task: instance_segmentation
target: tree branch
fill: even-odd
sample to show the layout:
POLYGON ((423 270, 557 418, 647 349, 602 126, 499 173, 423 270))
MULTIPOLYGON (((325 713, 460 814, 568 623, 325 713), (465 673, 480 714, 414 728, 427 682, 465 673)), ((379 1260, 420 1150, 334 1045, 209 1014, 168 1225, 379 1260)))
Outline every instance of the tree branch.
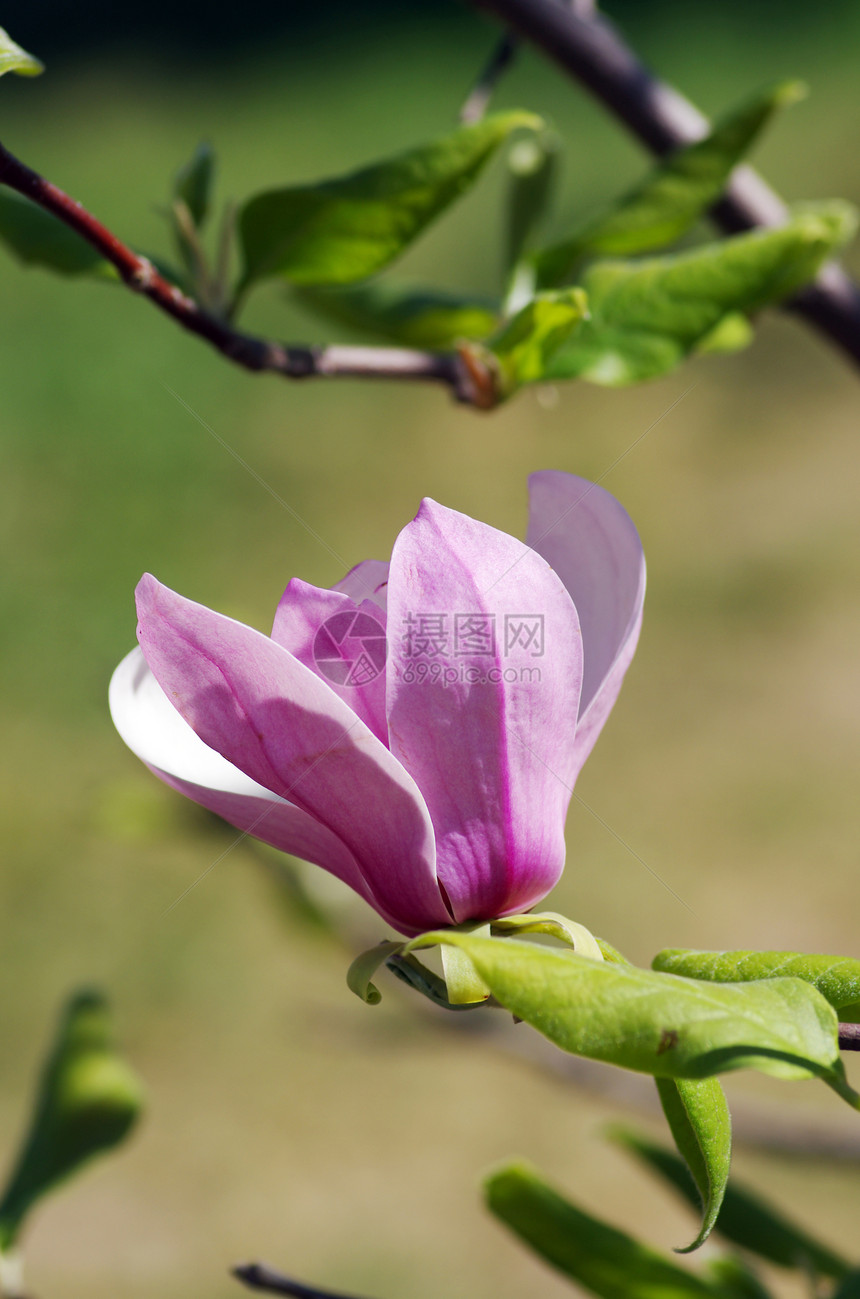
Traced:
POLYGON ((294 1299, 354 1299, 354 1297, 309 1286, 292 1279, 263 1263, 250 1263, 235 1266, 231 1274, 250 1288, 271 1293, 290 1296, 294 1299))
POLYGON ((305 346, 288 345, 239 332, 222 319, 204 310, 199 303, 163 277, 147 258, 138 255, 67 194, 24 164, 0 144, 0 181, 63 221, 114 266, 126 286, 142 295, 187 330, 201 338, 234 363, 254 372, 270 371, 290 379, 327 378, 364 378, 427 381, 446 385, 459 402, 476 405, 485 404, 485 396, 478 391, 469 369, 456 353, 440 353, 407 349, 341 345, 305 346))
MULTIPOLYGON (((605 18, 582 7, 569 7, 556 0, 468 0, 474 7, 490 13, 517 35, 531 42, 587 88, 658 157, 703 137, 709 131, 708 121, 690 101, 650 72, 605 18)), ((836 262, 823 267, 816 280, 784 305, 805 318, 860 366, 860 289, 836 262)), ((786 218, 786 207, 780 198, 751 167, 737 167, 721 201, 711 211, 715 220, 727 233, 738 233, 758 227, 780 225, 786 218)))
POLYGON ((506 33, 497 44, 461 108, 459 118, 462 123, 469 124, 481 120, 485 114, 494 90, 499 80, 514 60, 518 49, 518 42, 512 34, 506 33))
POLYGON ((854 1023, 839 1023, 839 1046, 841 1050, 850 1051, 860 1051, 860 1024, 854 1023))

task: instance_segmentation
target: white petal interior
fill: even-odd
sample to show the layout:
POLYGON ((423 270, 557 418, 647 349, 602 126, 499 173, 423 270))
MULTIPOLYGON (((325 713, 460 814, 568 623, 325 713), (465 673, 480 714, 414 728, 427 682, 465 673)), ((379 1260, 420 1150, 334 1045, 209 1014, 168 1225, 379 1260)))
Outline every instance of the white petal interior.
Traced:
POLYGON ((248 777, 200 739, 172 704, 151 672, 138 646, 122 660, 112 676, 109 692, 109 704, 115 726, 125 743, 143 762, 179 779, 213 790, 279 801, 278 796, 248 777))

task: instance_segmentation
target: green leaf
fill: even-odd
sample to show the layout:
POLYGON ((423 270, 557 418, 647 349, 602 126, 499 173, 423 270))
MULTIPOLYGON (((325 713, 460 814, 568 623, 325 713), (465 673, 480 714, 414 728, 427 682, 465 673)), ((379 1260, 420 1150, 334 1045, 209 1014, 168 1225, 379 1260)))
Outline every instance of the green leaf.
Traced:
MULTIPOLYGON (((809 1268, 823 1275, 839 1278, 848 1272, 848 1263, 756 1194, 739 1184, 733 1179, 727 1187, 715 1232, 732 1243, 773 1263, 789 1268, 809 1268)), ((698 1208, 696 1191, 684 1162, 674 1153, 636 1134, 625 1132, 623 1138, 626 1145, 653 1171, 659 1174, 694 1207, 698 1208)))
POLYGON ((547 1263, 602 1299, 699 1299, 721 1295, 720 1291, 638 1241, 579 1209, 545 1183, 536 1170, 524 1163, 512 1163, 491 1174, 485 1181, 484 1190, 489 1209, 547 1263))
POLYGON ((860 1299, 860 1269, 855 1269, 845 1275, 831 1297, 831 1299, 860 1299))
POLYGON ((717 952, 665 949, 654 958, 652 965, 654 969, 718 983, 789 977, 797 978, 812 985, 839 1014, 841 1020, 860 1021, 860 960, 839 956, 811 955, 788 952, 725 951, 717 952))
POLYGON ((551 361, 550 376, 558 379, 580 377, 609 386, 631 384, 669 371, 710 337, 728 314, 753 312, 787 297, 812 278, 826 258, 853 234, 857 216, 849 205, 835 202, 796 212, 785 226, 732 237, 685 252, 641 261, 593 263, 582 280, 589 299, 590 318, 551 361))
POLYGON ((598 960, 603 960, 604 956, 599 941, 582 925, 555 912, 531 913, 509 916, 497 920, 492 923, 492 933, 501 935, 510 934, 539 934, 554 937, 580 954, 598 960))
POLYGON ((534 230, 546 212, 554 190, 560 154, 560 139, 553 133, 545 131, 516 142, 506 159, 509 176, 507 207, 507 231, 505 257, 505 267, 509 270, 515 266, 529 242, 534 230))
POLYGON ((361 954, 352 962, 347 973, 347 986, 364 1002, 371 1005, 378 1004, 381 1000, 381 993, 371 980, 377 969, 387 961, 390 956, 401 953, 405 943, 385 940, 361 954))
POLYGON ((208 143, 204 142, 199 145, 190 159, 177 173, 173 185, 173 197, 185 205, 195 226, 199 228, 204 224, 209 211, 215 175, 215 153, 208 143))
POLYGON ((770 1293, 758 1278, 754 1271, 739 1256, 727 1255, 709 1261, 706 1265, 707 1275, 716 1282, 726 1299, 771 1299, 770 1293))
POLYGON ((662 1077, 699 1078, 742 1067, 752 1067, 781 1078, 821 1077, 853 1104, 860 1101, 847 1085, 839 1052, 836 1015, 814 988, 796 979, 764 980, 754 984, 716 985, 580 956, 572 952, 505 938, 483 938, 452 929, 422 935, 405 946, 404 952, 447 943, 462 948, 500 1004, 571 1053, 662 1077))
POLYGON ((17 45, 3 28, 0 28, 0 77, 8 72, 15 72, 21 75, 33 76, 41 74, 44 70, 44 66, 40 61, 17 45))
POLYGON ((700 1231, 690 1245, 676 1252, 684 1253, 695 1250, 707 1239, 718 1217, 725 1193, 731 1162, 731 1116, 721 1085, 716 1078, 693 1080, 657 1078, 656 1084, 661 1103, 674 1140, 688 1167, 701 1201, 702 1219, 700 1231))
POLYGON ((739 312, 730 312, 719 321, 715 327, 698 342, 695 349, 697 353, 730 353, 744 349, 751 344, 754 338, 754 329, 748 318, 739 312))
POLYGON ((104 258, 81 237, 56 217, 30 201, 15 194, 0 190, 0 239, 24 264, 38 266, 67 275, 88 275, 100 278, 116 278, 116 272, 104 258))
POLYGON ((14 1244, 28 1211, 47 1192, 74 1173, 95 1155, 108 1151, 125 1139, 138 1117, 143 1103, 140 1081, 114 1047, 109 1012, 102 995, 88 990, 75 995, 64 1010, 53 1046, 44 1067, 29 1131, 0 1204, 0 1252, 14 1244))
POLYGON ((327 319, 412 347, 442 350, 449 348, 462 339, 483 339, 498 327, 499 308, 491 303, 430 290, 410 289, 383 283, 374 283, 345 290, 301 289, 294 294, 300 302, 327 319))
POLYGON ((648 174, 645 180, 621 198, 614 206, 586 222, 565 240, 535 255, 537 283, 544 288, 562 281, 582 257, 589 255, 629 256, 666 247, 687 232, 720 197, 733 170, 774 113, 805 95, 805 89, 799 82, 783 83, 747 102, 720 122, 706 138, 671 154, 648 174))
MULTIPOLYGON (((445 945, 441 951, 443 971, 448 1000, 452 1006, 461 1007, 473 1006, 486 1001, 491 993, 477 973, 473 964, 466 953, 457 946, 445 945)), ((487 923, 475 927, 475 932, 489 936, 490 928, 487 923)))
POLYGON ((499 332, 488 339, 484 346, 494 360, 500 383, 500 397, 508 397, 522 385, 541 381, 546 378, 552 360, 588 314, 587 299, 581 289, 573 288, 540 294, 533 298, 506 323, 499 332))
POLYGON ((288 187, 259 194, 245 203, 238 220, 245 265, 240 291, 263 277, 280 276, 300 285, 340 285, 369 277, 393 261, 439 215, 471 186, 494 152, 513 131, 523 127, 538 129, 542 123, 533 115, 520 110, 494 115, 412 150, 350 174, 311 185, 288 187))

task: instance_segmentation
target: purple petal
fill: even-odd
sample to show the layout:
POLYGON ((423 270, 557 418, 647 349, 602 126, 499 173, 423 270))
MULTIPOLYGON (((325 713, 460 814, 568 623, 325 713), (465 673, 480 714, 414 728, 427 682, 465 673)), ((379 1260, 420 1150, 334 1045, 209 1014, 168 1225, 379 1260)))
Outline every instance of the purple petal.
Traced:
POLYGON ((645 562, 638 532, 623 507, 604 489, 584 479, 558 471, 541 471, 530 476, 530 509, 527 544, 548 560, 570 593, 579 615, 583 639, 584 671, 576 745, 576 773, 581 769, 613 707, 636 646, 641 626, 645 586, 645 562))
POLYGON ((387 602, 387 585, 389 574, 389 565, 387 561, 367 560, 361 562, 348 572, 343 579, 335 585, 334 590, 345 593, 358 604, 366 600, 371 600, 384 610, 387 602))
POLYGON ((419 784, 436 828, 437 870, 457 921, 488 918, 533 905, 554 885, 564 864, 563 822, 573 785, 575 735, 582 665, 577 613, 561 582, 542 558, 513 538, 428 500, 399 536, 392 555, 388 605, 389 652, 388 701, 390 748, 419 784))
POLYGON ((359 604, 343 592, 318 588, 293 578, 282 596, 275 617, 271 638, 322 679, 370 728, 377 737, 387 746, 387 724, 385 712, 385 660, 386 656, 385 613, 376 603, 366 600, 359 604))
POLYGON ((165 694, 203 742, 260 785, 292 803, 325 825, 351 852, 379 908, 403 930, 419 930, 448 920, 434 872, 433 828, 423 798, 409 775, 359 718, 324 682, 274 641, 249 628, 179 596, 147 575, 138 586, 139 639, 147 662, 165 694))

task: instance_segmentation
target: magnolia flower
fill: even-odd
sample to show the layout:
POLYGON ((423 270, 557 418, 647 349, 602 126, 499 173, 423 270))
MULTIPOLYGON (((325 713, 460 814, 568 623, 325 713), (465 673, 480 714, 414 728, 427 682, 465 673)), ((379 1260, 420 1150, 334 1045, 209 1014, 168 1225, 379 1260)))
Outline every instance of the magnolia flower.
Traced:
POLYGON ((271 637, 182 597, 146 575, 137 588, 139 646, 121 662, 111 681, 110 702, 114 723, 127 744, 164 782, 258 839, 324 868, 355 890, 394 928, 410 936, 438 926, 484 921, 524 911, 542 899, 558 880, 565 860, 564 821, 575 780, 614 703, 638 639, 646 581, 639 535, 625 511, 607 491, 571 475, 548 470, 531 476, 527 544, 427 499, 396 540, 390 562, 363 561, 329 591, 292 578, 277 608, 271 637))

